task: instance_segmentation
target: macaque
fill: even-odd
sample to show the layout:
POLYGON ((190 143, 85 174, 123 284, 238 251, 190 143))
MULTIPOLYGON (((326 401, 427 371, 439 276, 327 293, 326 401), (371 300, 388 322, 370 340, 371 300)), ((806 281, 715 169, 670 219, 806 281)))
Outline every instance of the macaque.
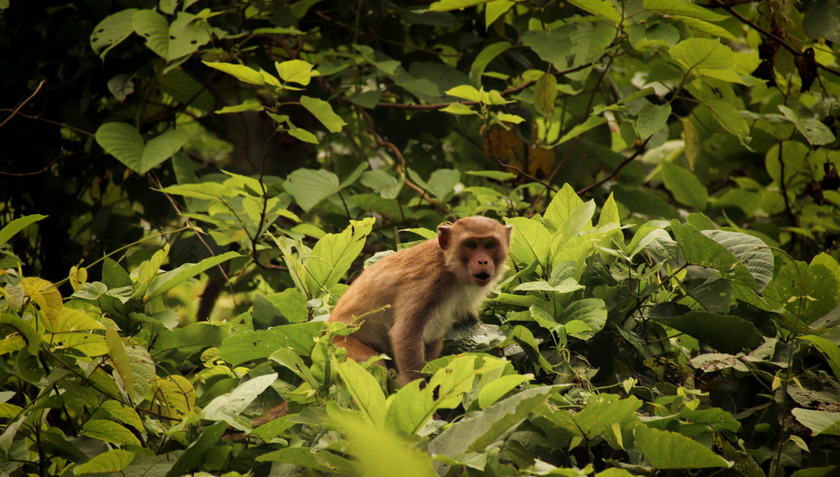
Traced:
POLYGON ((333 343, 346 349, 348 357, 361 362, 384 353, 394 360, 402 385, 423 377, 421 371, 425 362, 436 359, 440 355, 443 337, 455 322, 467 318, 477 319, 475 311, 504 273, 512 227, 484 217, 468 217, 438 228, 437 237, 388 256, 368 267, 352 284, 334 308, 330 320, 361 327, 349 336, 336 336, 333 343))

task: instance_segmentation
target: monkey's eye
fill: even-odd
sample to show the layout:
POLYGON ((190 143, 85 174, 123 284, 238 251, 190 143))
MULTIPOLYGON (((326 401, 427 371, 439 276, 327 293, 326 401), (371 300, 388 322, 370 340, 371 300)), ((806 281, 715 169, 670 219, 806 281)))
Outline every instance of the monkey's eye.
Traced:
POLYGON ((466 241, 464 245, 467 249, 471 250, 475 250, 478 246, 478 244, 476 242, 472 241, 466 241))
POLYGON ((485 248, 487 249, 491 249, 495 248, 496 244, 497 243, 493 240, 492 240, 485 242, 485 248))

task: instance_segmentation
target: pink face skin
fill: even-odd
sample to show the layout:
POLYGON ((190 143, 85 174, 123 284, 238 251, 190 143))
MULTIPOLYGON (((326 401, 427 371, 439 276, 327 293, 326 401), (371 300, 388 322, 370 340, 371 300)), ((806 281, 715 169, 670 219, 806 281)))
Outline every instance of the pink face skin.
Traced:
POLYGON ((488 237, 470 237, 461 244, 461 254, 474 284, 480 287, 487 285, 491 280, 495 273, 495 257, 499 248, 499 243, 495 237, 490 236, 488 237))

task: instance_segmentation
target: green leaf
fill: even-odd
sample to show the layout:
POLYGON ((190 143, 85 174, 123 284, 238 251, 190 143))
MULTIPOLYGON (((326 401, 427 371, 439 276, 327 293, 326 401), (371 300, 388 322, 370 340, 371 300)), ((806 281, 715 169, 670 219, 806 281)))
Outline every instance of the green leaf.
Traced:
POLYGON ((146 145, 137 130, 129 124, 117 122, 112 122, 101 125, 95 135, 97 143, 106 151, 132 170, 140 174, 144 174, 176 153, 185 144, 189 137, 186 132, 179 130, 169 130, 151 140, 146 145))
POLYGON ((306 86, 310 83, 311 78, 320 75, 318 71, 313 69, 313 65, 305 61, 299 60, 289 60, 281 63, 275 62, 276 69, 281 79, 286 82, 291 82, 306 86))
POLYGON ((706 188, 700 181, 695 174, 684 168, 671 162, 662 162, 660 171, 665 187, 671 192, 676 200, 681 203, 697 210, 705 210, 708 198, 708 194, 706 188))
POLYGON ((307 212, 324 199, 331 196, 340 190, 339 183, 339 178, 333 173, 323 169, 314 170, 301 168, 294 171, 288 176, 283 188, 293 196, 303 210, 307 212))
POLYGON ((466 171, 466 174, 474 176, 483 177, 501 182, 509 181, 518 177, 517 175, 512 173, 501 171, 466 171))
POLYGON ((140 442, 131 431, 119 424, 111 421, 99 419, 93 419, 86 421, 81 433, 86 436, 92 438, 119 445, 128 445, 141 446, 140 442))
POLYGON ((725 20, 729 17, 714 12, 685 0, 644 0, 643 5, 645 10, 652 11, 656 11, 673 15, 682 15, 699 19, 711 22, 717 22, 725 20))
POLYGON ((444 200, 453 192, 454 188, 460 180, 460 173, 458 170, 448 169, 435 169, 426 182, 426 189, 435 196, 440 199, 444 200))
POLYGON ((745 349, 750 350, 759 346, 763 341, 761 335, 752 323, 736 316, 724 315, 702 311, 691 311, 683 315, 656 319, 674 328, 696 338, 701 342, 709 345, 716 349, 725 353, 738 353, 745 349))
POLYGON ((694 169, 695 164, 700 154, 701 149, 700 145, 699 136, 696 129, 689 119, 678 117, 683 125, 684 154, 689 165, 690 169, 694 169))
POLYGON ((619 12, 614 4, 605 0, 570 0, 570 3, 577 7, 611 23, 617 25, 622 21, 622 16, 619 12))
POLYGON ((598 298, 585 298, 587 299, 576 300, 571 303, 565 308, 559 321, 565 324, 569 335, 583 340, 587 340, 591 338, 605 326, 607 317, 607 310, 605 302, 598 298), (575 328, 568 326, 574 322, 579 322, 585 324, 578 332, 575 328))
POLYGON ((443 368, 436 371, 424 389, 420 390, 420 381, 416 380, 400 389, 390 400, 385 422, 388 429, 406 435, 412 435, 418 432, 433 415, 436 410, 442 408, 452 408, 459 405, 464 394, 470 391, 476 375, 489 369, 495 369, 505 364, 500 361, 484 360, 481 364, 481 368, 476 369, 476 357, 467 355, 455 358, 443 368))
POLYGON ((480 103, 482 99, 482 95, 477 89, 470 85, 461 85, 454 88, 445 91, 446 94, 455 97, 478 103, 480 103))
POLYGON ((469 413, 461 420, 456 422, 446 429, 429 443, 428 450, 431 455, 458 455, 473 451, 482 451, 504 435, 513 431, 539 406, 556 390, 553 386, 542 386, 523 391, 497 402, 480 412, 469 413))
POLYGON ((220 114, 237 113, 247 111, 263 111, 264 109, 263 105, 255 99, 246 99, 244 102, 238 105, 224 107, 221 109, 214 111, 215 114, 220 114))
POLYGON ((825 254, 820 254, 809 264, 802 262, 787 263, 780 268, 773 280, 764 292, 767 296, 784 305, 785 310, 789 313, 793 321, 786 325, 792 330, 793 322, 799 320, 801 324, 808 325, 830 312, 840 300, 840 274, 837 263, 834 259, 825 254))
POLYGON ((577 137, 582 135, 587 132, 606 123, 606 119, 602 116, 589 116, 585 122, 575 126, 565 134, 555 143, 550 146, 555 147, 577 137))
POLYGON ((835 378, 840 379, 840 347, 833 342, 821 337, 813 335, 805 335, 800 338, 810 342, 816 346, 825 357, 834 374, 835 378))
POLYGON ((227 426, 226 422, 217 422, 209 426, 204 427, 196 440, 191 443, 178 458, 166 474, 166 477, 179 477, 199 468, 202 462, 202 456, 215 446, 225 431, 227 426))
POLYGON ((576 210, 584 204, 572 187, 566 182, 561 189, 554 196, 546 209, 544 216, 544 220, 545 224, 552 233, 556 233, 570 218, 576 210))
POLYGON ((135 457, 134 453, 126 450, 118 449, 114 449, 95 456, 85 463, 76 465, 73 469, 73 474, 78 475, 104 473, 122 472, 129 466, 135 457))
POLYGON ((339 116, 335 113, 329 103, 323 100, 306 96, 301 96, 300 101, 301 105, 311 113, 332 133, 340 132, 347 123, 339 116))
POLYGON ((362 412, 362 416, 379 430, 385 429, 385 420, 388 407, 382 390, 374 377, 353 360, 348 358, 344 363, 332 362, 346 388, 350 393, 357 408, 362 412))
POLYGON ((512 374, 495 379, 483 387, 479 393, 478 403, 481 408, 485 409, 506 395, 518 386, 533 379, 532 375, 526 375, 512 374))
POLYGON ((515 217, 506 220, 506 223, 513 226, 509 251, 512 258, 517 262, 526 266, 536 262, 544 267, 547 263, 551 236, 549 232, 539 221, 522 217, 515 217))
POLYGON ((397 198, 404 184, 386 171, 381 169, 366 171, 362 173, 360 182, 365 186, 370 188, 380 195, 384 199, 393 199, 397 198))
POLYGON ((108 52, 134 33, 133 19, 135 14, 138 10, 132 8, 120 11, 109 16, 97 24, 90 37, 90 41, 91 49, 100 56, 103 60, 108 52))
POLYGON ((586 288, 580 284, 573 278, 568 278, 553 286, 544 280, 531 281, 522 283, 518 285, 514 288, 514 291, 536 291, 560 293, 569 293, 586 288))
POLYGON ((452 103, 445 107, 446 108, 441 108, 440 111, 452 114, 459 115, 473 115, 478 113, 469 107, 460 103, 452 103))
POLYGON ((218 62, 202 61, 205 65, 233 76, 243 82, 260 86, 264 85, 265 83, 264 77, 257 71, 247 66, 243 65, 218 62))
POLYGON ((160 296, 174 287, 226 261, 241 256, 238 252, 231 251, 220 255, 209 257, 195 264, 189 263, 184 264, 177 268, 156 277, 149 286, 147 290, 147 296, 151 299, 160 296))
POLYGON ((616 395, 602 394, 588 399, 585 407, 578 414, 562 413, 553 413, 549 418, 556 424, 575 435, 590 441, 600 436, 605 437, 610 433, 614 424, 626 425, 637 419, 634 411, 642 406, 643 402, 632 396, 626 399, 619 399, 616 395))
POLYGON ((301 356, 309 356, 314 345, 314 337, 324 329, 324 322, 307 322, 274 327, 268 330, 260 330, 227 336, 222 342, 219 350, 221 358, 235 366, 237 366, 248 361, 267 358, 278 348, 287 348, 291 349, 301 356))
POLYGON ((313 248, 305 264, 308 273, 306 277, 307 287, 310 293, 317 295, 329 290, 343 278, 363 249, 367 237, 370 233, 375 222, 375 218, 369 217, 359 221, 352 221, 345 230, 338 234, 327 234, 319 240, 313 248))
POLYGON ((667 127, 667 121, 671 113, 671 108, 669 104, 657 105, 646 101, 639 112, 636 122, 636 127, 640 139, 645 139, 667 127))
POLYGON ((794 408, 790 411, 796 419, 803 425, 807 427, 811 430, 812 435, 832 435, 836 436, 840 435, 840 413, 799 408, 794 408))
POLYGON ((668 54, 687 72, 692 72, 698 75, 710 77, 724 81, 738 83, 742 82, 739 76, 735 72, 736 60, 734 52, 728 47, 716 39, 698 38, 689 38, 670 48, 668 54))
POLYGON ((654 469, 678 469, 720 467, 730 467, 728 462, 700 443, 688 437, 672 432, 653 429, 643 425, 636 425, 635 430, 636 443, 647 461, 654 469))
POLYGON ((159 56, 165 59, 169 59, 168 51, 169 39, 169 25, 165 17, 152 10, 139 10, 133 16, 132 25, 135 32, 145 39, 147 47, 159 56))
POLYGON ((349 412, 340 409, 334 401, 329 401, 326 408, 329 421, 348 436, 348 451, 354 457, 357 464, 355 475, 363 475, 367 477, 393 477, 396 469, 401 477, 433 477, 437 476, 428 455, 402 438, 389 432, 378 429, 368 422, 349 412))
POLYGON ((461 10, 486 3, 487 3, 491 0, 440 0, 430 5, 428 10, 434 12, 439 12, 455 10, 461 10))
POLYGON ((530 48, 543 60, 554 65, 558 69, 563 69, 569 66, 567 59, 567 52, 572 51, 577 51, 571 37, 572 30, 569 28, 560 28, 551 31, 537 30, 526 31, 522 33, 521 38, 523 45, 530 48))
POLYGON ((788 107, 783 105, 776 106, 788 120, 794 124, 796 128, 812 146, 817 146, 826 145, 834 142, 835 137, 830 128, 818 120, 814 119, 802 119, 795 111, 788 107))
POLYGON ((33 223, 40 221, 48 216, 37 214, 32 214, 15 219, 5 225, 0 231, 0 246, 6 243, 15 235, 19 232, 33 223))
POLYGON ((501 16, 510 10, 517 2, 510 0, 494 0, 488 2, 485 7, 485 28, 486 30, 501 16))
POLYGON ((684 255, 686 262, 710 268, 716 270, 721 278, 729 280, 732 285, 735 297, 751 303, 754 302, 756 293, 761 288, 744 264, 740 261, 727 249, 723 246, 699 231, 691 225, 683 225, 675 220, 670 223, 677 242, 684 255))
POLYGON ((703 104, 709 108, 716 121, 728 132, 738 137, 743 142, 750 132, 750 127, 737 108, 727 101, 719 100, 714 100, 703 104))
POLYGON ((540 77, 535 85, 534 94, 534 107, 541 115, 550 120, 554 118, 555 103, 557 95, 557 91, 556 87, 557 83, 556 78, 550 73, 543 73, 540 77))
POLYGON ((774 268, 774 258, 771 249, 759 238, 742 233, 722 230, 705 230, 701 233, 710 238, 727 249, 739 262, 743 264, 757 283, 759 291, 763 290, 772 280, 774 268))
POLYGON ((325 450, 317 450, 307 447, 287 447, 275 451, 260 455, 256 459, 257 462, 279 462, 285 464, 290 464, 314 470, 323 473, 341 475, 354 475, 356 472, 356 463, 325 450))
POLYGON ((211 39, 210 30, 207 23, 196 19, 196 16, 180 10, 175 19, 169 27, 167 37, 168 41, 167 50, 167 54, 164 58, 171 62, 172 61, 186 56, 196 52, 199 48, 208 43, 211 39))
MULTIPOLYGON (((481 79, 489 63, 498 56, 506 51, 512 46, 510 42, 504 41, 492 43, 482 49, 473 61, 470 67, 469 78, 472 85, 481 85, 481 79)), ((496 4, 503 5, 507 3, 507 0, 498 0, 490 3, 488 6, 496 4)))
POLYGON ((277 373, 269 373, 271 374, 262 375, 246 381, 238 385, 233 391, 217 396, 204 407, 200 414, 202 419, 225 422, 231 426, 244 431, 250 428, 245 426, 236 419, 257 397, 275 381, 277 377, 277 373))

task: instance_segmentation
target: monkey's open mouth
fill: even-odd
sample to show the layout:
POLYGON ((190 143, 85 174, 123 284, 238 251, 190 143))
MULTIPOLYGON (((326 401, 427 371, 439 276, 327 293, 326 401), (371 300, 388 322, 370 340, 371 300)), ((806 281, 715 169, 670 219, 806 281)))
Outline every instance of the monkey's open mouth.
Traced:
POLYGON ((488 272, 482 272, 477 274, 473 275, 478 281, 484 282, 488 280, 491 276, 488 272))

